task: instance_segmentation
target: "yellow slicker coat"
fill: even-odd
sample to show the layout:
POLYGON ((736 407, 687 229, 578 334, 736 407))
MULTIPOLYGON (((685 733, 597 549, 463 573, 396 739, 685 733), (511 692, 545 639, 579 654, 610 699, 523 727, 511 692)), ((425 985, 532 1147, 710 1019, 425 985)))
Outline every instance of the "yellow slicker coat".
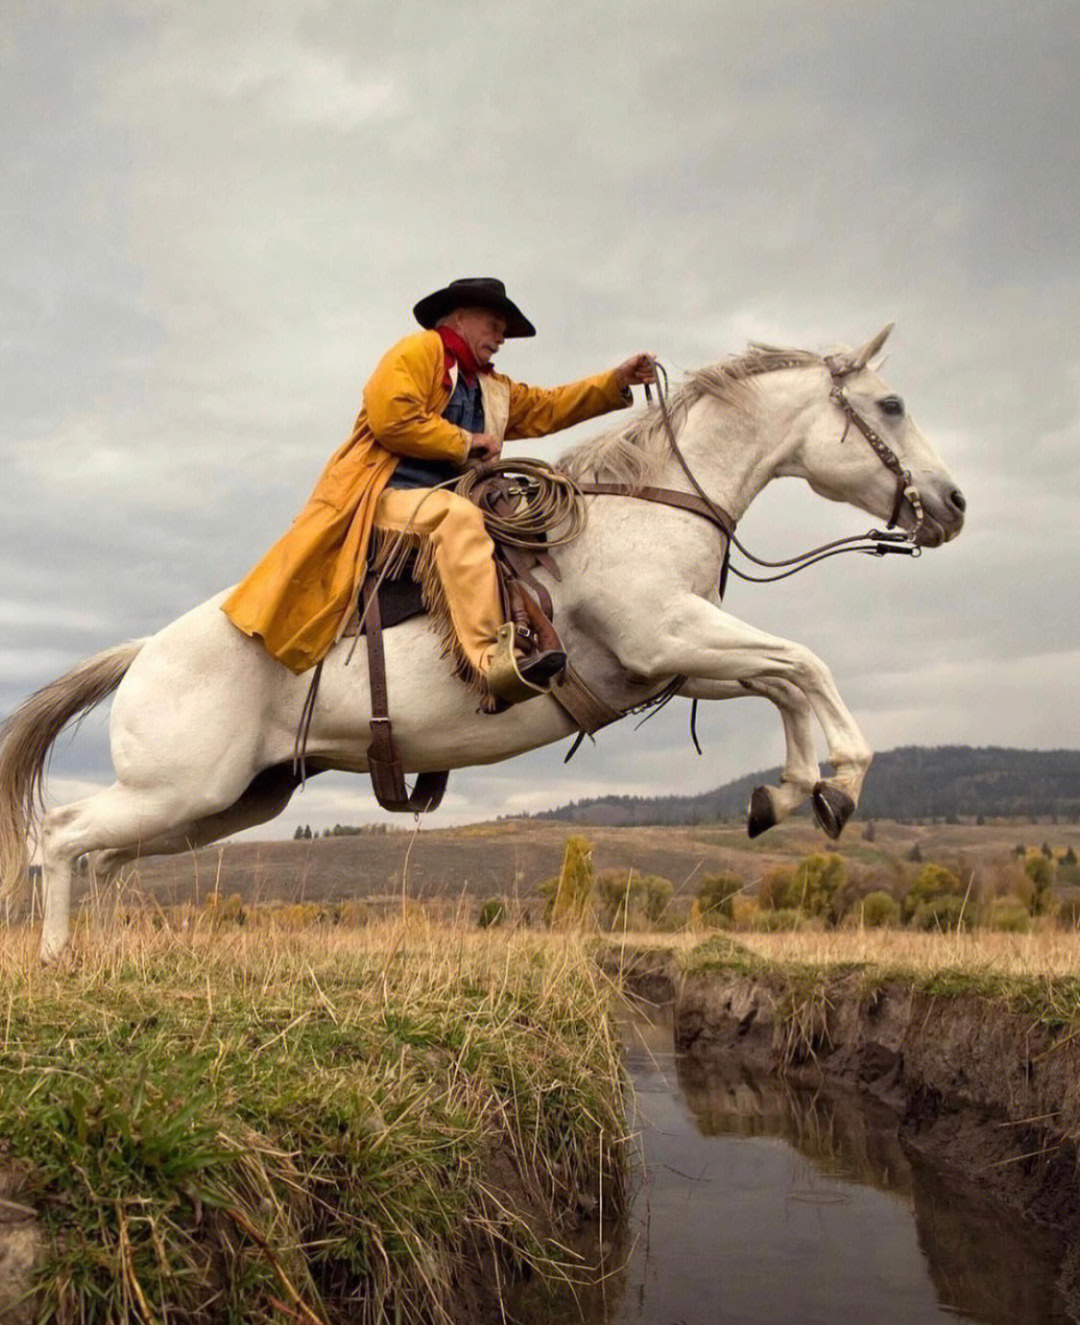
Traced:
MULTIPOLYGON (((339 636, 352 611, 365 568, 375 506, 401 456, 465 463, 471 435, 441 417, 453 389, 444 385, 444 346, 437 332, 425 331, 404 338, 385 355, 364 389, 364 404, 349 438, 330 459, 295 523, 223 602, 223 611, 243 633, 260 638, 269 652, 297 674, 318 663, 339 636)), ((480 375, 485 407, 485 429, 500 438, 540 437, 630 403, 610 371, 553 389, 530 388, 493 372, 480 375)))

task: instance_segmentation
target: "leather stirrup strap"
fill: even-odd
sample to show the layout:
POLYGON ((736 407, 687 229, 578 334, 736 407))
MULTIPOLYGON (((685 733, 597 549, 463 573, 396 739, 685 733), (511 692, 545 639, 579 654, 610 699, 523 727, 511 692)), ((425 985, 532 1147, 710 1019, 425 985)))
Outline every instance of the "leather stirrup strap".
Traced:
POLYGON ((380 806, 389 811, 419 813, 435 810, 440 803, 448 783, 448 771, 430 771, 419 774, 411 794, 406 786, 401 758, 393 738, 388 706, 388 692, 376 577, 369 573, 363 586, 365 628, 372 716, 370 722, 372 740, 366 755, 374 792, 380 806))

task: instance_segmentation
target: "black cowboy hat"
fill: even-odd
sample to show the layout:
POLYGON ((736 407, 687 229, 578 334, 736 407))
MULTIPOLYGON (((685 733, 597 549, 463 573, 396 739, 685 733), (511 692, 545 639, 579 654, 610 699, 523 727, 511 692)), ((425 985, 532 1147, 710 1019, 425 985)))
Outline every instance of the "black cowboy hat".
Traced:
POLYGON ((503 315, 506 320, 506 337, 530 337, 536 334, 535 327, 506 295, 504 283, 496 278, 465 278, 452 281, 449 285, 426 296, 415 305, 413 312, 420 324, 427 329, 433 329, 439 319, 460 308, 479 307, 491 309, 503 315))

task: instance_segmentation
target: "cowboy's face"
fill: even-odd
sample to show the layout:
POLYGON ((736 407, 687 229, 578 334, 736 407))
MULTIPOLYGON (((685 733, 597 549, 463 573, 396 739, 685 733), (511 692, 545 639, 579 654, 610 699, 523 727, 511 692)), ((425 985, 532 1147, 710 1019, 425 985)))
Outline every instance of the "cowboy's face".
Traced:
POLYGON ((505 337, 506 319, 499 313, 489 309, 477 307, 456 310, 448 322, 471 350, 478 366, 486 367, 502 344, 505 337))

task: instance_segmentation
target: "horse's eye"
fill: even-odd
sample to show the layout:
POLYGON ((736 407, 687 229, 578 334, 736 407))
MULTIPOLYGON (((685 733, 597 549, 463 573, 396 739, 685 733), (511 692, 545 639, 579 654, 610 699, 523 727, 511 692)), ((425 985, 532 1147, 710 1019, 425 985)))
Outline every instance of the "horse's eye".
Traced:
POLYGON ((881 399, 878 403, 882 412, 887 415, 897 417, 902 416, 904 412, 904 405, 903 401, 899 396, 891 395, 881 399))

